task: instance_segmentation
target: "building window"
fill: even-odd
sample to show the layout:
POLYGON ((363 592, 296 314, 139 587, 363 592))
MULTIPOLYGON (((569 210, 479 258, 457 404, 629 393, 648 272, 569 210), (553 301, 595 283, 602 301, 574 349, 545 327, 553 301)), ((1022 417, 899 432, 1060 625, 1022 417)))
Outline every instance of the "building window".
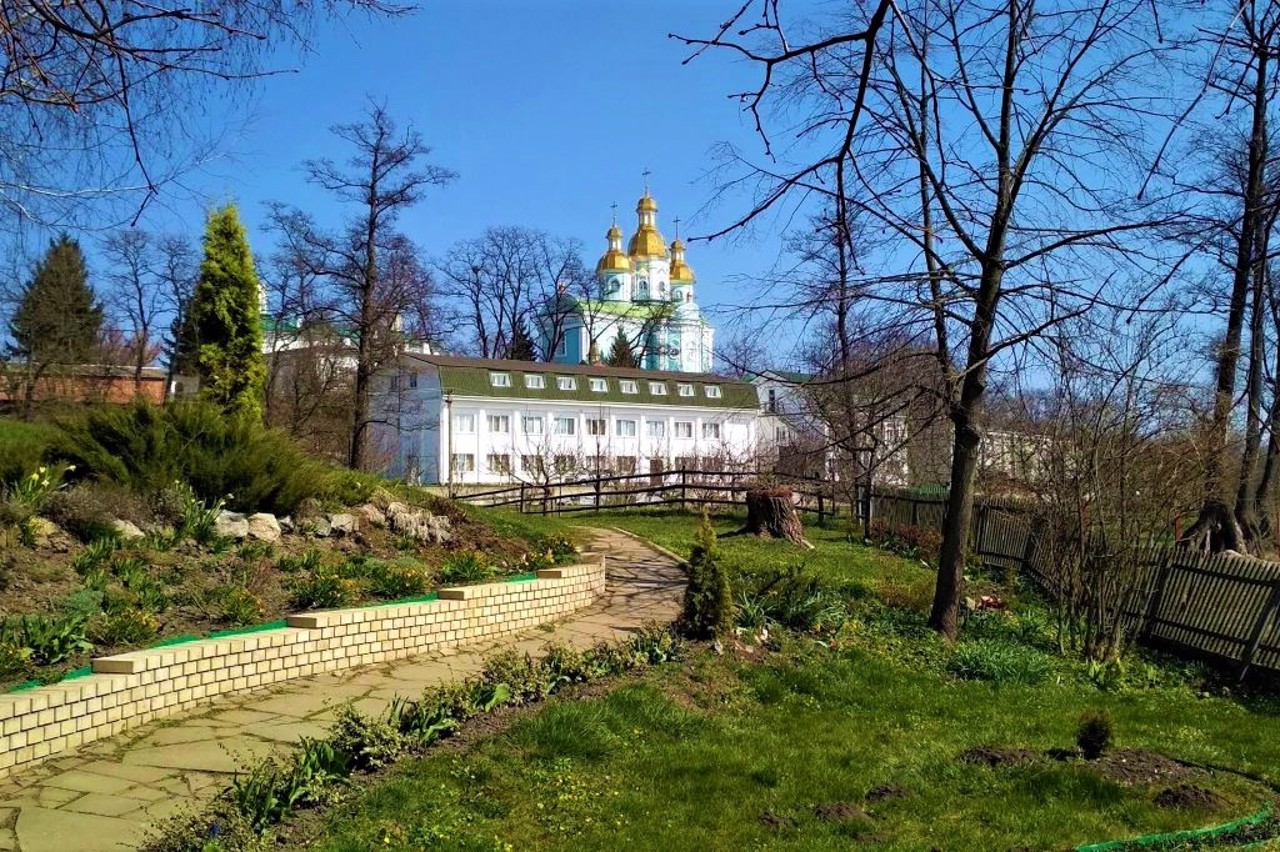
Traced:
POLYGON ((566 336, 562 336, 557 346, 556 355, 563 356, 567 355, 567 334, 566 336))
POLYGON ((628 419, 620 419, 615 422, 615 434, 620 437, 636 437, 637 431, 637 421, 628 419))
POLYGON ((554 433, 560 435, 574 435, 576 428, 576 418, 572 417, 556 417, 554 420, 554 433))
POLYGON ((623 394, 633 394, 637 393, 637 383, 632 380, 620 380, 620 389, 623 394))
POLYGON ((631 475, 635 473, 637 459, 633 456, 620 456, 615 459, 615 469, 619 475, 631 475))
POLYGON ((602 436, 607 434, 607 421, 604 419, 597 419, 589 418, 586 420, 587 434, 592 435, 602 436))
POLYGON ((650 477, 650 484, 656 486, 661 485, 663 481, 664 461, 662 458, 652 458, 648 461, 650 477))
POLYGON ((701 430, 703 439, 711 439, 718 440, 721 436, 721 427, 719 423, 704 423, 701 430))
POLYGON ((406 455, 406 478, 412 481, 417 479, 420 473, 420 466, 419 455, 410 453, 406 455))
POLYGON ((454 431, 458 433, 475 433, 475 414, 456 414, 453 419, 454 431))
POLYGON ((649 391, 651 395, 663 396, 667 395, 667 388, 665 383, 657 382, 649 382, 649 391))
POLYGON ((524 377, 525 388, 530 389, 543 389, 545 386, 545 378, 543 375, 531 374, 526 374, 524 377))
POLYGON ((593 392, 607 392, 608 388, 608 384, 607 379, 594 377, 589 379, 590 390, 593 392))
POLYGON ((520 459, 521 471, 538 474, 542 474, 544 470, 543 461, 542 457, 537 455, 521 455, 520 459))
POLYGON ((408 385, 410 389, 414 389, 418 388, 418 374, 415 372, 410 372, 408 375, 408 385))
POLYGON ((690 384, 682 383, 677 385, 678 391, 678 395, 682 397, 690 397, 694 396, 694 387, 690 384))
POLYGON ((676 438, 684 438, 691 439, 693 436, 693 422, 689 421, 676 421, 674 425, 674 434, 676 438))
POLYGON ((571 455, 556 455, 554 458, 554 468, 557 475, 564 477, 574 473, 577 468, 577 463, 575 457, 571 455))
POLYGON ((511 387, 511 382, 509 373, 501 372, 490 372, 490 382, 492 387, 511 387))
POLYGON ((692 470, 697 468, 697 457, 676 457, 674 461, 676 468, 682 470, 692 470))
POLYGON ((475 471, 475 455, 470 453, 463 453, 461 454, 453 454, 451 457, 451 468, 456 473, 471 473, 475 471))
POLYGON ((598 455, 591 458, 592 471, 598 475, 606 472, 609 468, 609 461, 608 456, 598 455))
POLYGON ((777 397, 776 390, 772 388, 768 390, 768 411, 771 413, 777 413, 777 397))
POLYGON ((389 377, 389 388, 390 392, 395 393, 399 391, 400 387, 400 378, 399 374, 394 374, 389 377))
POLYGON ((713 385, 709 385, 705 387, 705 393, 708 398, 721 398, 721 387, 713 385))
POLYGON ((523 434, 530 435, 539 435, 544 433, 544 422, 542 416, 521 416, 523 434))
POLYGON ((559 376, 557 379, 557 388, 562 391, 575 391, 577 386, 575 377, 559 376))
POLYGON ((787 429, 783 427, 777 427, 775 430, 775 440, 780 443, 786 440, 788 436, 787 429))
POLYGON ((646 422, 646 432, 649 438, 665 438, 666 434, 665 428, 666 424, 664 421, 651 421, 646 422))
POLYGON ((510 433, 510 417, 507 415, 497 415, 491 414, 487 416, 487 428, 490 433, 510 433))
POLYGON ((503 475, 511 475, 511 456, 507 454, 489 454, 487 457, 487 465, 490 472, 503 475))

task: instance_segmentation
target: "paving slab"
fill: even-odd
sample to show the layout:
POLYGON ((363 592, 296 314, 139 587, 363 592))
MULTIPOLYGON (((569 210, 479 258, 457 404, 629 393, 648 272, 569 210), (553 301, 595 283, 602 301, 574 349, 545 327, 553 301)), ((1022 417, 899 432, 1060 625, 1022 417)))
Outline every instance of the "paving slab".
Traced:
POLYGON ((596 602, 566 619, 504 639, 473 644, 346 672, 322 674, 244 694, 98 742, 33 768, 0 788, 0 852, 102 852, 135 848, 149 827, 221 791, 240 768, 305 736, 324 736, 339 707, 349 701, 365 713, 380 713, 393 698, 416 696, 424 687, 463 679, 481 672, 485 655, 505 646, 536 655, 550 642, 587 647, 602 640, 624 636, 650 620, 670 620, 678 613, 684 578, 678 563, 614 531, 592 531, 598 545, 609 553, 606 590, 596 602))

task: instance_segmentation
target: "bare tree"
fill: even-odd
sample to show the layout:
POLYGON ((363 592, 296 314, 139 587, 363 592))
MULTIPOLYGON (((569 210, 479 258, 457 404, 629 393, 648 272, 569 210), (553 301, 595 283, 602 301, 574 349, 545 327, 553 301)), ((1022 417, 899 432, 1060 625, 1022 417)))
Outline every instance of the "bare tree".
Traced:
POLYGON ((768 153, 775 155, 765 125, 770 105, 812 108, 799 129, 800 164, 751 165, 743 179, 761 186, 757 203, 713 239, 785 205, 817 198, 842 223, 855 211, 896 246, 885 272, 866 279, 871 291, 901 327, 909 320, 931 331, 939 370, 949 390, 945 406, 954 431, 949 494, 938 579, 930 624, 948 637, 955 637, 984 417, 984 401, 991 362, 1065 318, 1081 314, 1107 296, 1107 284, 1154 261, 1139 242, 1170 217, 1154 210, 1161 195, 1152 187, 1142 204, 1134 196, 1151 160, 1147 150, 1149 122, 1169 110, 1154 90, 1161 61, 1186 44, 1157 16, 1160 8, 1143 0, 1059 2, 1046 6, 1025 0, 998 0, 961 4, 944 0, 859 4, 848 18, 824 22, 821 38, 792 39, 779 14, 779 0, 748 1, 712 38, 683 40, 697 51, 723 49, 757 64, 764 73, 759 87, 739 97, 756 120, 768 153))
POLYGON ((411 319, 421 328, 430 309, 431 279, 414 243, 394 228, 401 212, 419 203, 428 188, 447 185, 456 175, 438 166, 419 164, 431 151, 412 127, 401 133, 384 107, 374 104, 360 122, 335 126, 331 131, 352 149, 352 155, 343 165, 326 158, 303 163, 307 179, 357 209, 339 232, 320 227, 309 214, 277 205, 273 209, 271 222, 307 273, 324 279, 334 295, 331 306, 337 320, 351 332, 356 350, 351 440, 347 462, 354 468, 363 469, 371 462, 367 433, 370 424, 373 375, 396 356, 405 335, 405 322, 411 319))
POLYGON ((320 4, 262 0, 213 0, 195 7, 188 3, 115 0, 98 3, 32 1, 0 4, 0 209, 19 220, 64 225, 83 218, 84 208, 114 200, 126 200, 134 217, 163 188, 205 157, 218 140, 201 126, 199 104, 213 87, 241 86, 276 71, 267 61, 272 49, 285 44, 304 45, 317 18, 347 10, 390 15, 406 14, 411 8, 377 0, 349 0, 320 4))
POLYGON ((135 388, 140 390, 144 369, 159 352, 158 332, 166 309, 166 290, 155 239, 146 231, 132 228, 111 234, 103 243, 103 253, 110 267, 107 276, 110 289, 107 297, 108 305, 124 322, 130 350, 129 361, 133 367, 135 388))

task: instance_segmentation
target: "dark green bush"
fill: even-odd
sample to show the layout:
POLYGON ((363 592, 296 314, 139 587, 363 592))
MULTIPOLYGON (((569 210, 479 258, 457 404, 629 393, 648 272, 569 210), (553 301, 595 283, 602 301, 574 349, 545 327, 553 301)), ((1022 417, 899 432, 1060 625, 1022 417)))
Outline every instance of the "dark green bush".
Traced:
POLYGON ((229 506, 241 510, 288 514, 304 499, 317 495, 325 486, 327 472, 286 435, 268 430, 252 419, 228 416, 216 407, 198 401, 164 405, 102 406, 61 422, 62 434, 56 446, 56 453, 76 465, 76 476, 89 476, 123 485, 138 494, 158 494, 178 480, 189 484, 201 501, 209 504, 226 497, 229 506))
POLYGON ((360 581, 341 577, 330 571, 297 578, 290 586, 290 603, 294 608, 303 610, 340 608, 352 605, 359 600, 361 589, 360 581))
POLYGON ((480 554, 472 551, 451 555, 443 564, 441 570, 441 578, 444 583, 455 583, 476 582, 488 579, 493 576, 494 570, 480 554))
POLYGON ((1111 717, 1105 709, 1089 709, 1083 714, 1077 727, 1076 742, 1083 756, 1088 760, 1097 760, 1111 744, 1113 734, 1111 717))
POLYGON ((683 628, 688 635, 698 639, 710 639, 725 635, 734 627, 734 606, 726 567, 722 563, 714 530, 708 517, 704 513, 691 553, 687 569, 688 579, 685 591, 681 621, 683 628))
POLYGON ((415 560, 403 559, 392 563, 376 559, 366 574, 367 589, 371 595, 382 600, 395 600, 420 596, 426 593, 431 584, 432 576, 426 568, 415 560))
POLYGON ((121 605, 108 612, 95 617, 88 622, 88 635, 95 643, 106 646, 142 644, 155 639, 159 631, 159 621, 153 613, 137 606, 121 605))
POLYGON ((241 626, 253 624, 262 619, 262 601, 246 587, 237 585, 223 585, 211 590, 210 601, 219 620, 230 625, 241 626))
POLYGON ((56 665, 79 653, 91 650, 92 645, 86 634, 86 620, 81 614, 72 613, 59 616, 33 615, 11 616, 0 622, 0 645, 29 650, 29 660, 36 666, 47 666, 56 665))
POLYGON ((20 421, 8 418, 0 418, 0 482, 11 483, 28 474, 49 459, 53 447, 59 435, 59 430, 50 424, 20 421))

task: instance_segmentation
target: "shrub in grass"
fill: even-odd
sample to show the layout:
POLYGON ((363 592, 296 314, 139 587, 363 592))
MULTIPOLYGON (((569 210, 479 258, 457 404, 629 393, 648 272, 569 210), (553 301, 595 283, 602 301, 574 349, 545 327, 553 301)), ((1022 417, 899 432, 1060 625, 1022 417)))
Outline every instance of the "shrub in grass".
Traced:
POLYGON ((1048 679, 1052 673, 1052 660, 1048 655, 1038 650, 1014 643, 989 639, 980 639, 963 642, 957 646, 948 664, 948 670, 959 678, 1027 685, 1038 684, 1048 679))
POLYGON ((385 600, 395 600, 420 596, 426 593, 431 584, 431 574, 423 565, 415 560, 407 559, 394 562, 377 560, 368 572, 366 581, 368 590, 373 596, 385 600))
POLYGON ((478 582, 491 578, 495 572, 481 554, 470 551, 452 555, 443 563, 441 570, 441 578, 444 583, 457 583, 478 582))
POLYGON ((241 626, 253 624, 261 620, 263 612, 262 601, 246 587, 237 585, 224 585, 214 589, 210 596, 219 620, 234 626, 241 626))
POLYGON ((360 581, 341 577, 331 572, 323 572, 307 576, 299 577, 290 585, 290 602, 293 607, 300 610, 319 609, 331 609, 351 606, 359 600, 361 588, 360 581))
POLYGON ((489 684, 506 684, 510 691, 510 703, 521 705, 541 700, 552 692, 557 683, 557 677, 537 662, 527 653, 521 654, 509 648, 485 658, 481 678, 489 684))
POLYGON ((95 644, 107 646, 142 644, 154 640, 159 633, 159 622, 154 613, 138 607, 124 605, 94 617, 88 624, 88 634, 95 644))
POLYGON ((398 728, 385 719, 362 715, 350 705, 344 705, 338 712, 330 739, 335 749, 349 756, 353 767, 364 770, 377 769, 392 763, 406 746, 398 728))
POLYGON ((1086 760, 1097 760, 1111 744, 1113 733, 1112 718, 1104 708, 1086 710, 1078 724, 1076 734, 1076 743, 1086 760))
POLYGON ((682 627, 687 634, 698 639, 710 639, 727 634, 734 627, 734 605, 726 567, 722 562, 715 533, 708 516, 704 513, 692 548, 687 570, 688 577, 684 596, 681 620, 682 627))
POLYGON ((224 415, 216 406, 194 401, 166 405, 102 406, 61 422, 62 433, 55 450, 77 466, 77 476, 90 476, 122 485, 140 494, 154 494, 172 486, 174 482, 187 482, 199 498, 209 504, 230 494, 229 504, 238 509, 289 514, 303 499, 317 495, 325 486, 326 471, 285 434, 265 429, 257 419, 224 415))

